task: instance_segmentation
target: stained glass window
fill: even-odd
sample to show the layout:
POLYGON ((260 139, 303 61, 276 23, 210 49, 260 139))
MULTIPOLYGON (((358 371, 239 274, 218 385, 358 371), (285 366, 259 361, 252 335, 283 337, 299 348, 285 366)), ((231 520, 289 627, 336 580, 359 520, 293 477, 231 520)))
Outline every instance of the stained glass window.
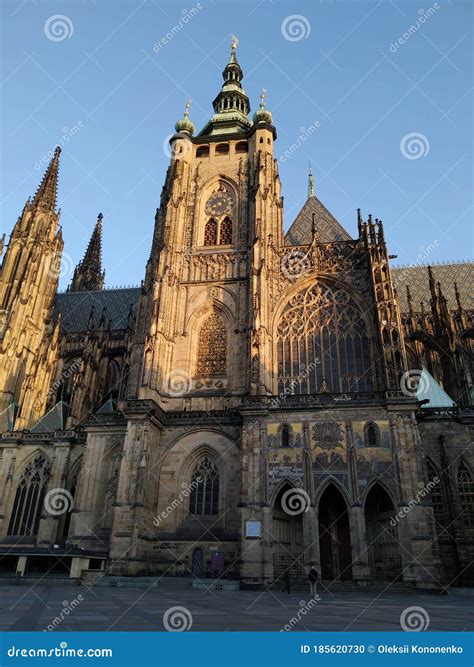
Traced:
POLYGON ((225 217, 220 226, 220 231, 219 244, 222 245, 232 244, 232 221, 230 217, 225 217))
POLYGON ((435 525, 437 532, 441 532, 446 525, 446 520, 441 485, 441 480, 432 462, 428 460, 427 464, 428 482, 431 488, 430 493, 435 525))
POLYGON ((204 246, 212 246, 217 245, 217 223, 214 218, 210 218, 207 222, 205 226, 204 241, 204 246))
POLYGON ((278 391, 293 394, 311 394, 321 392, 332 392, 336 393, 370 391, 373 389, 369 338, 365 321, 357 304, 347 292, 337 286, 317 283, 298 293, 292 297, 284 309, 277 328, 278 378, 279 382, 278 391))
POLYGON ((217 313, 213 313, 204 321, 199 334, 197 366, 196 374, 206 376, 221 375, 226 373, 227 343, 227 332, 225 324, 223 320, 217 313))
POLYGON ((10 520, 8 531, 8 535, 36 535, 41 514, 47 484, 51 471, 51 466, 43 454, 39 454, 26 466, 17 488, 10 520))
POLYGON ((457 475, 458 492, 464 525, 467 527, 474 527, 474 484, 471 473, 464 462, 462 462, 459 467, 457 475))
POLYGON ((214 463, 207 455, 197 466, 194 471, 191 482, 190 509, 190 514, 197 515, 213 515, 218 513, 219 483, 219 477, 217 469, 214 463))

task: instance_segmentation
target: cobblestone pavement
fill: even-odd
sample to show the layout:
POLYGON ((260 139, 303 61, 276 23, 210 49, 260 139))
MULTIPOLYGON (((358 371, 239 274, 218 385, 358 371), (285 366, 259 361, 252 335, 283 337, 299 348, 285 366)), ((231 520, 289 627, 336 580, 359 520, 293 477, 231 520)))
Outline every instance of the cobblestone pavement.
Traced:
POLYGON ((425 593, 327 592, 321 591, 319 601, 309 603, 309 594, 297 592, 290 595, 277 592, 174 590, 122 588, 89 588, 77 586, 59 586, 49 582, 31 587, 23 586, 0 586, 0 630, 22 631, 52 629, 78 631, 161 631, 166 629, 163 617, 166 611, 175 606, 184 607, 187 624, 192 619, 192 630, 241 631, 251 630, 278 631, 288 625, 297 631, 350 630, 400 630, 400 616, 407 607, 421 607, 429 619, 429 630, 472 631, 474 626, 474 596, 429 594, 425 593))

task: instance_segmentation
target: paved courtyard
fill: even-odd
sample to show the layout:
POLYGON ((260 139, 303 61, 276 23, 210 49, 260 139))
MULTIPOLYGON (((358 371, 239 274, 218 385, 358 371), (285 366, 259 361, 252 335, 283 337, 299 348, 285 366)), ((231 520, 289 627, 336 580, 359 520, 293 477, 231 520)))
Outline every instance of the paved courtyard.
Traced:
POLYGON ((52 629, 64 631, 166 631, 165 617, 168 610, 168 624, 183 623, 193 631, 244 631, 249 630, 278 631, 286 626, 298 631, 351 630, 400 630, 400 615, 409 607, 421 607, 422 611, 413 612, 425 622, 429 618, 429 630, 460 631, 472 631, 474 626, 474 595, 442 595, 423 593, 338 592, 320 591, 320 601, 309 603, 309 594, 296 592, 289 595, 278 592, 172 590, 125 588, 92 588, 56 585, 52 582, 43 582, 33 587, 0 585, 0 630, 22 631, 52 629), (174 611, 173 607, 185 608, 174 611))

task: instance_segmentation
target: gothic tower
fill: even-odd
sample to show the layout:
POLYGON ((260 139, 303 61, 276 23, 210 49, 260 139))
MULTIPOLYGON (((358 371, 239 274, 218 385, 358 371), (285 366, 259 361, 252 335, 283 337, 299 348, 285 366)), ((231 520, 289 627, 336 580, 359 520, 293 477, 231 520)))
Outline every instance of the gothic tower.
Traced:
POLYGON ((32 200, 28 199, 18 220, 13 229, 1 268, 0 281, 0 412, 7 410, 10 421, 15 414, 15 429, 26 428, 44 413, 56 351, 58 325, 53 329, 52 316, 53 304, 58 282, 63 241, 59 222, 60 212, 56 207, 59 160, 61 149, 57 147, 40 185, 32 200), (18 405, 22 406, 17 414, 18 405))
POLYGON ((257 361, 259 347, 267 344, 269 333, 269 314, 265 288, 266 255, 282 242, 282 204, 278 171, 273 156, 273 143, 276 137, 271 114, 265 108, 264 97, 252 123, 248 116, 250 105, 242 85, 243 72, 238 62, 234 41, 229 62, 223 72, 224 83, 213 103, 214 115, 195 138, 187 104, 184 118, 176 123, 176 134, 171 138, 172 156, 156 219, 154 238, 138 320, 144 322, 141 338, 143 361, 141 376, 136 378, 136 393, 141 398, 153 398, 160 406, 223 409, 237 402, 233 398, 250 390, 254 393, 271 391, 268 369, 257 361), (240 363, 243 356, 249 359, 248 365, 240 363))

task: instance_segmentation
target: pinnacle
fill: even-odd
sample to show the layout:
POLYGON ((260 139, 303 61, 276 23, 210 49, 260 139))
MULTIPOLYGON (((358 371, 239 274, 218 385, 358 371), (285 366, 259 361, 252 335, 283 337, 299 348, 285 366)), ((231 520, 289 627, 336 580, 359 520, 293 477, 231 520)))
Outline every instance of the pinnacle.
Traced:
POLYGON ((61 151, 61 147, 57 146, 39 187, 35 194, 32 203, 38 205, 51 212, 54 212, 56 208, 58 179, 59 163, 59 158, 61 151))

